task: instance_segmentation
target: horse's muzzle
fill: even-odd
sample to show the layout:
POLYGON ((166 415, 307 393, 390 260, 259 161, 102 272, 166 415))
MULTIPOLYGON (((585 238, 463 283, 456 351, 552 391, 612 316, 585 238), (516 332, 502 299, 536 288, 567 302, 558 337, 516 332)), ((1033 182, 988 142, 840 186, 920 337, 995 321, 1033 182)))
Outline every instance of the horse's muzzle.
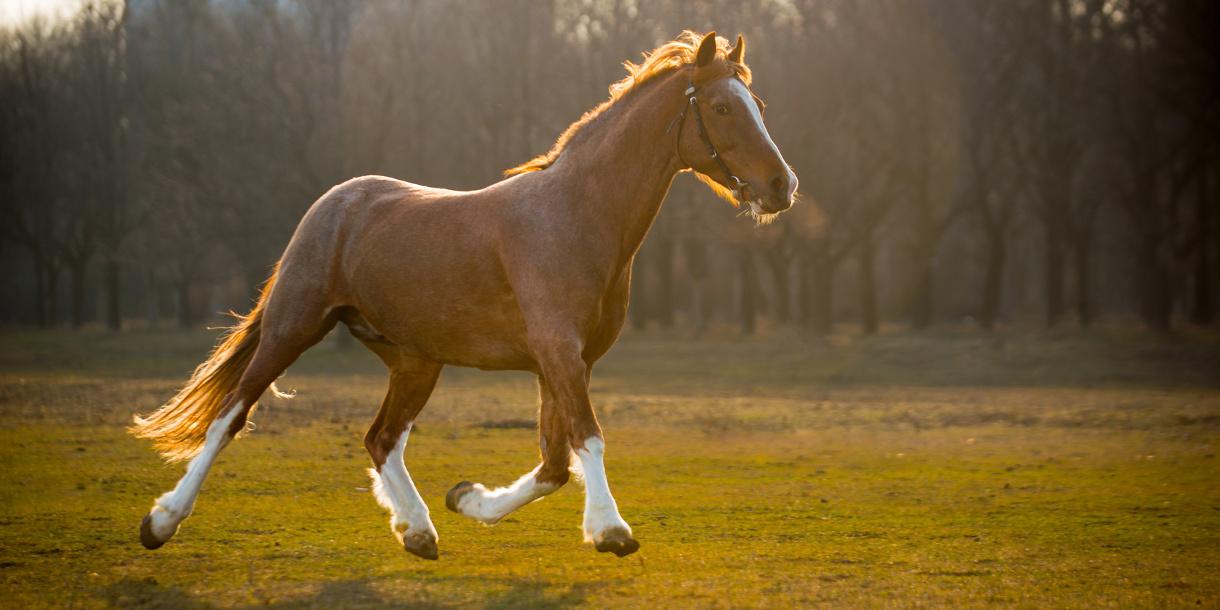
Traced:
POLYGON ((793 205, 798 182, 796 176, 789 171, 777 175, 770 180, 767 185, 769 188, 766 195, 760 202, 762 209, 768 213, 775 214, 787 210, 793 205))
POLYGON ((793 198, 786 196, 773 196, 764 197, 760 205, 763 211, 769 214, 774 214, 782 212, 790 208, 793 203, 793 198))

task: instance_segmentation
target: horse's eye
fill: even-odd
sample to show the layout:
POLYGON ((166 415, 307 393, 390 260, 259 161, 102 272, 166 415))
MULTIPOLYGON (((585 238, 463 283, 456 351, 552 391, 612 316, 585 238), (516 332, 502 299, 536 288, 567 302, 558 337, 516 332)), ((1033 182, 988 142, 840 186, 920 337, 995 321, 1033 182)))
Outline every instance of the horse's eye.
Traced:
POLYGON ((729 114, 729 108, 726 104, 722 103, 717 103, 713 105, 713 109, 716 113, 721 115, 725 115, 729 114))

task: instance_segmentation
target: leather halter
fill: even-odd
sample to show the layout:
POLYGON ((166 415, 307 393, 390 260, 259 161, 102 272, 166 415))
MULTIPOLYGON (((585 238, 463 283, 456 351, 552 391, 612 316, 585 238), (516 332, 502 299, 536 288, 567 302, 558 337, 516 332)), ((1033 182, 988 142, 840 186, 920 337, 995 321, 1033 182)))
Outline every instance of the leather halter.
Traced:
POLYGON ((692 80, 688 79, 688 87, 683 91, 688 100, 683 109, 670 125, 670 130, 676 122, 678 128, 675 143, 675 152, 683 166, 693 169, 692 165, 686 162, 681 151, 682 134, 688 110, 693 110, 699 137, 705 147, 708 154, 731 183, 731 189, 739 201, 747 201, 746 190, 750 188, 749 183, 743 181, 733 173, 717 151, 707 132, 697 100, 697 88, 692 80))

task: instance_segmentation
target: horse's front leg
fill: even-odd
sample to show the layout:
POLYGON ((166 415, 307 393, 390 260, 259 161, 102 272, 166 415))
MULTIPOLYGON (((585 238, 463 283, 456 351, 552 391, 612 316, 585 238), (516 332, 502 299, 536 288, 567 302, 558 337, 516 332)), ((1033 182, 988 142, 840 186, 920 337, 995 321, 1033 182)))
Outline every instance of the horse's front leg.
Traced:
POLYGON ((593 543, 599 552, 611 552, 621 557, 635 552, 640 546, 632 535, 631 528, 621 516, 610 490, 604 466, 604 443, 601 430, 593 411, 588 392, 589 366, 583 359, 580 342, 551 338, 536 345, 535 350, 540 366, 566 421, 569 442, 580 463, 584 478, 586 498, 583 525, 585 540, 593 543))
POLYGON ((553 394, 541 374, 538 379, 540 399, 539 431, 542 463, 537 467, 507 487, 490 489, 480 484, 463 481, 450 490, 446 498, 446 505, 449 509, 487 524, 494 524, 522 506, 548 495, 563 486, 569 479, 570 452, 566 420, 560 412, 553 394))

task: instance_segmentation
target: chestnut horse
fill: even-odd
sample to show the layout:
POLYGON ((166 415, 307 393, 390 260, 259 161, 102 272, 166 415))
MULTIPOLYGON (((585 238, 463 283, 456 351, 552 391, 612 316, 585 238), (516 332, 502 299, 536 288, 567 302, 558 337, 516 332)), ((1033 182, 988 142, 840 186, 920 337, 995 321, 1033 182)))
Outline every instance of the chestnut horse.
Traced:
POLYGON ((642 65, 626 64, 629 76, 611 87, 611 98, 573 124, 548 153, 508 172, 509 178, 477 191, 459 192, 427 187, 378 176, 359 177, 332 188, 307 211, 252 311, 241 317, 175 398, 145 418, 136 417, 133 434, 153 440, 167 460, 191 460, 176 488, 158 498, 141 525, 141 543, 153 550, 168 541, 191 511, 203 481, 219 453, 244 426, 258 399, 293 361, 341 322, 389 367, 389 390, 364 441, 375 468, 370 470, 377 500, 391 512, 391 529, 407 551, 429 560, 437 557, 437 534, 426 506, 405 467, 403 455, 413 421, 427 401, 444 365, 535 372, 540 390, 541 464, 509 486, 493 489, 463 481, 447 493, 446 507, 489 525, 567 483, 573 454, 585 480, 584 536, 599 551, 628 555, 639 547, 612 497, 603 465, 604 440, 589 398, 590 369, 616 341, 626 315, 632 262, 677 172, 691 170, 732 203, 747 202, 756 217, 767 218, 791 206, 798 182, 765 129, 743 57, 745 44, 689 32, 647 54, 642 65))

